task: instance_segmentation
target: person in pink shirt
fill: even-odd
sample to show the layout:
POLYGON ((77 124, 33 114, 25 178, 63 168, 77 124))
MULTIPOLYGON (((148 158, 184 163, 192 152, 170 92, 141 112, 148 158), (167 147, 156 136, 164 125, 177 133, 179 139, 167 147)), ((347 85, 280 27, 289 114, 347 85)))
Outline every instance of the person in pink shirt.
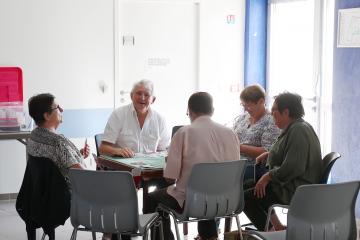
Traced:
MULTIPOLYGON (((164 171, 164 178, 175 180, 175 184, 171 185, 167 188, 158 190, 150 194, 150 198, 154 211, 159 202, 181 212, 183 208, 187 183, 193 166, 198 163, 209 162, 219 162, 236 160, 240 159, 239 141, 236 135, 232 130, 217 123, 211 120, 212 115, 214 110, 211 95, 205 92, 198 92, 191 95, 188 101, 188 110, 187 114, 190 118, 191 124, 183 127, 176 132, 172 140, 169 150, 166 165, 164 171)), ((215 220, 200 221, 198 224, 199 239, 217 239, 217 230, 215 220)), ((164 239, 170 240, 175 239, 170 228, 170 220, 166 215, 163 219, 164 239)), ((160 235, 158 233, 155 239, 159 239, 160 235)))

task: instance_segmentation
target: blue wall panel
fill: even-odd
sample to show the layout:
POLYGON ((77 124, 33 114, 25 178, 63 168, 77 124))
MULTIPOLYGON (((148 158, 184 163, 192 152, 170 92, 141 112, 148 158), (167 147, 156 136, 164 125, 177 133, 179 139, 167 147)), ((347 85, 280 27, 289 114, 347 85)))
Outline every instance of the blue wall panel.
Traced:
MULTIPOLYGON (((360 109, 359 105, 360 101, 360 48, 337 48, 335 42, 334 49, 334 61, 333 84, 333 132, 332 147, 333 151, 339 152, 342 156, 333 167, 332 178, 332 182, 342 182, 352 180, 360 180, 360 109)), ((335 11, 335 39, 337 39, 337 17, 339 9, 352 8, 360 7, 360 0, 336 0, 335 11)), ((360 216, 360 198, 358 198, 357 205, 356 214, 359 219, 360 216)))
POLYGON ((266 60, 267 32, 267 0, 247 0, 246 3, 245 35, 245 55, 244 78, 244 84, 245 86, 257 83, 264 87, 266 90, 266 60))

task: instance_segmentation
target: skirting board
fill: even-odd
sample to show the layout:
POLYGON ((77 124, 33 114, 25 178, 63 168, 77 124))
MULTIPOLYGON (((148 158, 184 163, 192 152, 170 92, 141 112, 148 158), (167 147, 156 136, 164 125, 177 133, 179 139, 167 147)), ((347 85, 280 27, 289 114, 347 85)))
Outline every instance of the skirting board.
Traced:
POLYGON ((13 200, 17 198, 18 193, 3 193, 5 194, 0 194, 0 200, 13 200))

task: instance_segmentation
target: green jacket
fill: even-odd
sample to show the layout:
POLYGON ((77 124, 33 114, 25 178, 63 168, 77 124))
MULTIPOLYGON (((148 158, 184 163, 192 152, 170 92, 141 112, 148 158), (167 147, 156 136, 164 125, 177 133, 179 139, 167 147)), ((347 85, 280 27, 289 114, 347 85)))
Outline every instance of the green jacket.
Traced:
POLYGON ((302 119, 298 119, 291 123, 281 134, 270 150, 269 157, 267 163, 269 169, 269 173, 272 179, 270 183, 272 190, 281 202, 283 204, 289 204, 291 199, 294 194, 297 187, 301 185, 319 183, 321 176, 323 166, 322 163, 321 152, 319 140, 311 125, 302 119))

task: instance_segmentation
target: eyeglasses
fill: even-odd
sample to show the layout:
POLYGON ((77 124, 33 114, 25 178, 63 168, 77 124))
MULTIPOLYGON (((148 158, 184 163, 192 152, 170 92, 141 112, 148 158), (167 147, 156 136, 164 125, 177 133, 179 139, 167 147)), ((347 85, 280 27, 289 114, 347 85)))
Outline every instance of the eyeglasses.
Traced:
POLYGON ((61 112, 64 110, 59 106, 61 105, 57 105, 56 107, 50 109, 50 111, 56 110, 57 109, 61 112))
POLYGON ((256 105, 256 103, 250 102, 241 102, 240 106, 241 105, 244 109, 251 109, 255 107, 256 105))
POLYGON ((273 106, 271 109, 271 113, 272 115, 275 111, 279 111, 278 108, 273 106))

